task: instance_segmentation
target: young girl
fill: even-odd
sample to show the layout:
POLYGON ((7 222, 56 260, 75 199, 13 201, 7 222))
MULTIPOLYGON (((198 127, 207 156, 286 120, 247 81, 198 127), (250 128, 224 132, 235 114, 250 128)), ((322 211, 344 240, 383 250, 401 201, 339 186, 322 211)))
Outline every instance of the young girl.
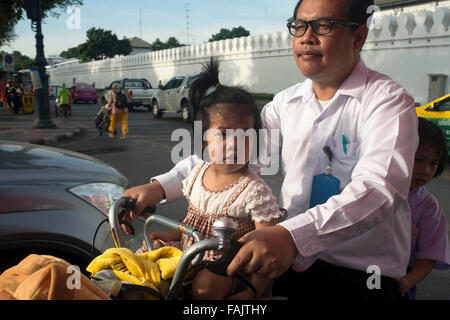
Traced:
POLYGON ((424 118, 419 118, 419 146, 416 152, 410 191, 408 199, 411 210, 411 226, 412 230, 411 245, 411 257, 407 273, 404 277, 397 279, 401 293, 406 300, 416 300, 416 284, 422 280, 435 268, 450 268, 450 247, 446 230, 446 221, 442 210, 436 198, 425 190, 424 185, 443 172, 446 164, 447 148, 445 137, 439 127, 424 118))
MULTIPOLYGON (((239 145, 237 136, 227 137, 231 130, 244 130, 255 129, 257 133, 262 126, 259 111, 251 94, 239 88, 220 85, 218 78, 218 64, 212 60, 191 87, 189 96, 192 109, 201 113, 204 134, 207 138, 203 146, 204 152, 210 159, 209 163, 204 161, 195 167, 183 182, 183 193, 189 204, 188 213, 182 222, 196 228, 207 238, 213 237, 212 225, 217 219, 230 218, 236 222, 238 227, 234 236, 236 240, 254 229, 275 225, 283 215, 278 206, 276 200, 267 184, 247 167, 253 145, 247 136, 242 139, 239 145)), ((193 278, 191 291, 192 299, 225 299, 231 294, 232 278, 215 275, 206 269, 202 269, 193 278)), ((185 250, 193 243, 193 239, 176 230, 165 232, 155 232, 150 235, 151 239, 173 245, 173 241, 180 241, 181 248, 185 250)), ((263 292, 269 280, 253 276, 250 280, 257 290, 259 297, 263 292)), ((207 251, 204 260, 215 260, 220 256, 215 251, 207 251)), ((250 289, 242 290, 239 297, 243 299, 253 298, 250 289)), ((146 250, 145 242, 143 248, 137 251, 138 255, 146 250)))

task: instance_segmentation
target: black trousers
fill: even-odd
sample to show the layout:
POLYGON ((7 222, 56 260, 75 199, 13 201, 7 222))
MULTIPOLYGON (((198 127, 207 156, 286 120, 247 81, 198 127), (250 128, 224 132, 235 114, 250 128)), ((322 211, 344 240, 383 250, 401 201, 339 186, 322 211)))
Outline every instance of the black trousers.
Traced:
POLYGON ((357 270, 336 266, 320 260, 318 260, 309 268, 303 272, 297 272, 291 269, 274 281, 272 291, 272 295, 286 297, 290 300, 296 300, 300 299, 313 301, 334 300, 361 301, 391 301, 400 300, 401 297, 398 285, 395 279, 387 277, 381 276, 380 281, 380 289, 369 289, 367 285, 367 281, 372 274, 357 270))

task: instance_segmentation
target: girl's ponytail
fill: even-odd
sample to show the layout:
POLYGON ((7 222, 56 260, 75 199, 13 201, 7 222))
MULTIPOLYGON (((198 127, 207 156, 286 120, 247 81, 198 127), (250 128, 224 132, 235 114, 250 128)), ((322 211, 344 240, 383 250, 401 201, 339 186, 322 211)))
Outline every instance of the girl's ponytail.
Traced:
POLYGON ((213 88, 218 88, 219 84, 219 63, 211 57, 210 63, 202 65, 202 71, 192 85, 190 89, 189 94, 190 114, 192 121, 196 121, 198 113, 202 114, 201 105, 202 100, 208 95, 215 91, 213 88))

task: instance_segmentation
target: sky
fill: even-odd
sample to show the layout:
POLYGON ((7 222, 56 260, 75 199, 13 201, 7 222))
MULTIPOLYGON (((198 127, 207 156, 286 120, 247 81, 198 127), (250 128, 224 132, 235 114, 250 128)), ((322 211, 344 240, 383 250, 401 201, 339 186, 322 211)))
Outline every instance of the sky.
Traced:
MULTIPOLYGON (((164 42, 170 37, 175 37, 183 44, 196 44, 205 42, 222 28, 230 29, 241 26, 248 30, 252 35, 284 31, 287 19, 292 13, 297 0, 161 0, 83 0, 84 4, 77 9, 70 12, 62 10, 56 11, 60 17, 49 16, 45 19, 43 25, 44 43, 46 56, 53 55, 58 55, 63 51, 76 46, 86 41, 86 31, 93 27, 110 30, 120 38, 140 37, 142 29, 142 39, 151 43, 157 38, 164 42), (189 28, 189 37, 187 31, 187 21, 189 28)), ((15 32, 17 36, 14 40, 0 49, 9 52, 16 50, 32 58, 36 56, 35 41, 35 33, 30 29, 31 24, 29 20, 24 19, 16 25, 15 32)))

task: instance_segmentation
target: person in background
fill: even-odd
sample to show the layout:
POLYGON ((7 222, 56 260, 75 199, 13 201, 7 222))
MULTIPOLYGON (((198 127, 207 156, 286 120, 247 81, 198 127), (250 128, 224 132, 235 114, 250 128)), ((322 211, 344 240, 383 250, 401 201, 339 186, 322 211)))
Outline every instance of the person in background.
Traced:
POLYGON ((107 104, 108 108, 111 108, 111 115, 109 131, 109 137, 114 138, 117 124, 119 121, 121 125, 122 134, 121 139, 125 139, 129 132, 128 121, 128 101, 126 95, 122 92, 119 84, 115 83, 112 87, 112 91, 110 95, 109 100, 107 104))
POLYGON ((446 140, 442 131, 438 126, 424 118, 419 118, 419 146, 416 152, 411 187, 408 198, 411 209, 411 256, 406 275, 397 279, 404 300, 416 300, 416 285, 425 278, 434 269, 450 269, 450 247, 444 213, 436 198, 425 189, 426 184, 443 173, 446 165, 448 152, 446 140))
POLYGON ((7 93, 6 88, 7 84, 6 79, 6 72, 2 71, 0 71, 0 100, 2 107, 6 108, 7 106, 7 93))
POLYGON ((68 116, 68 113, 69 105, 71 102, 71 95, 70 91, 66 88, 66 84, 64 83, 63 83, 57 94, 57 96, 59 100, 60 107, 62 108, 63 116, 64 120, 66 120, 68 116))
POLYGON ((7 105, 9 108, 14 108, 14 98, 16 93, 15 92, 15 88, 12 81, 9 81, 6 87, 6 91, 7 105))

